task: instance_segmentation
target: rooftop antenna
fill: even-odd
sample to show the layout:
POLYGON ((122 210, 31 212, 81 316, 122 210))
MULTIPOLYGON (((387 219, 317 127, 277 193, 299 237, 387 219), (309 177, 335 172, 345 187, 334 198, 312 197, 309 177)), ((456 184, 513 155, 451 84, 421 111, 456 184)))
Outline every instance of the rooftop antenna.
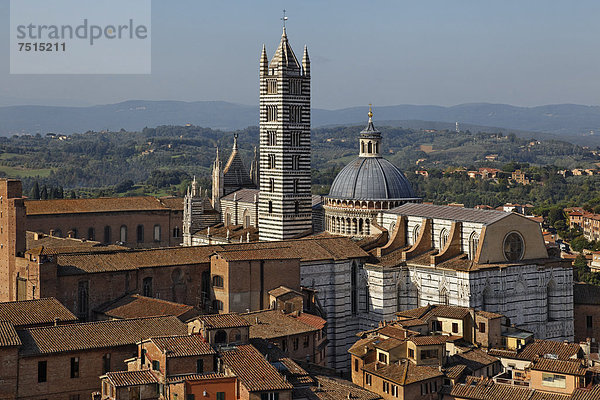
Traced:
POLYGON ((286 23, 287 19, 288 21, 288 17, 286 15, 286 11, 287 10, 283 9, 283 14, 282 18, 280 18, 283 22, 283 27, 285 31, 286 23))

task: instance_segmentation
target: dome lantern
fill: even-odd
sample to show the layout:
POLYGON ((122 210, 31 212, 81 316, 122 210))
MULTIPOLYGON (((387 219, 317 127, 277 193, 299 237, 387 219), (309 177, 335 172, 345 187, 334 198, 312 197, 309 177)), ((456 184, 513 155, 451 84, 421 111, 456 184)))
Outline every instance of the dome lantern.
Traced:
POLYGON ((368 114, 369 118, 367 127, 360 133, 360 137, 359 142, 360 142, 359 157, 381 157, 381 132, 376 129, 373 124, 372 119, 373 114, 371 104, 369 104, 369 112, 368 114))

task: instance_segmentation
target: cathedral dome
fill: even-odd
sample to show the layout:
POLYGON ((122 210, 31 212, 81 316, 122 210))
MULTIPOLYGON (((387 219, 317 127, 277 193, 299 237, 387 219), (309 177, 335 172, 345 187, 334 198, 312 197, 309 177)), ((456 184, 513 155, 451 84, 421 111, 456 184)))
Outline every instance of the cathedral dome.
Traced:
POLYGON ((416 198, 409 181, 399 169, 385 159, 380 157, 358 157, 341 170, 334 180, 329 193, 329 198, 342 199, 369 200, 383 200, 416 198))

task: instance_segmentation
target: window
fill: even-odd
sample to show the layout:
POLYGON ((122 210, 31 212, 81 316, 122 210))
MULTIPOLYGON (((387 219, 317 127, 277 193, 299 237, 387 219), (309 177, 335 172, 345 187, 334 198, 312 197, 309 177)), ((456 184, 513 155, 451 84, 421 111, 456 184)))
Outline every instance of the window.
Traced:
POLYGON ((593 321, 592 316, 586 316, 586 327, 589 329, 593 328, 593 321))
POLYGON ((415 350, 411 348, 409 348, 408 351, 408 357, 414 359, 415 357, 415 350))
POLYGON ((127 242, 127 226, 123 225, 120 228, 120 242, 125 243, 127 242))
POLYGON ((275 190, 275 183, 274 178, 269 178, 269 189, 272 194, 275 190))
POLYGON ((285 352, 287 351, 287 341, 286 339, 282 339, 281 346, 282 350, 285 352))
POLYGON ((413 240, 413 245, 417 243, 420 232, 421 226, 418 224, 414 227, 413 232, 412 238, 413 240))
POLYGON ((261 393, 261 400, 279 400, 279 393, 275 392, 272 392, 268 393, 261 393))
POLYGON ((292 158, 292 169, 294 170, 298 170, 300 167, 300 156, 298 155, 293 155, 292 158))
POLYGON ((523 256, 524 248, 524 244, 522 236, 516 232, 511 232, 505 237, 503 246, 505 259, 510 262, 515 262, 521 260, 523 256))
POLYGON ((160 369, 160 362, 156 360, 152 361, 152 369, 156 371, 159 371, 160 369))
POLYGON ((302 121, 302 106, 290 106, 289 109, 289 122, 292 123, 301 123, 302 121))
POLYGON ((452 323, 452 333, 458 333, 458 328, 459 330, 458 324, 459 323, 452 323))
POLYGON ((299 181, 298 179, 294 179, 293 182, 293 193, 298 193, 298 187, 299 181))
POLYGON ((294 204, 294 211, 295 215, 298 215, 299 213, 299 201, 295 201, 294 204))
POLYGON ((425 395, 428 394, 428 385, 427 383, 423 383, 422 385, 421 383, 421 395, 425 395))
POLYGON ((46 382, 47 380, 47 361, 39 361, 38 364, 38 381, 39 383, 46 382))
POLYGON ((434 350, 422 350, 420 353, 420 358, 423 360, 438 358, 438 350, 436 349, 432 349, 434 350))
POLYGON ((387 364, 387 355, 383 353, 379 353, 378 358, 379 362, 386 364, 387 364))
POLYGON ((472 232, 470 236, 469 243, 469 259, 474 260, 476 255, 479 241, 479 234, 476 232, 472 232))
POLYGON ((213 299, 213 309, 216 311, 222 311, 223 309, 223 302, 215 299, 214 301, 213 299))
POLYGON ((372 385, 372 377, 369 373, 365 374, 365 383, 370 386, 372 385))
POLYGON ((214 275, 213 278, 213 287, 217 287, 222 288, 224 285, 224 281, 222 276, 218 275, 214 275))
POLYGON ((566 388, 566 377, 563 375, 559 375, 551 373, 542 373, 542 386, 552 387, 557 388, 566 388))
POLYGON ((196 362, 196 373, 198 374, 202 374, 204 371, 204 360, 202 359, 198 359, 196 362))
POLYGON ((291 132, 291 146, 295 147, 299 147, 301 144, 301 133, 299 132, 291 132))
POLYGON ((144 226, 142 225, 138 225, 137 228, 136 232, 137 240, 138 243, 144 242, 144 226))
POLYGON ((267 106, 267 120, 268 122, 277 121, 278 117, 278 110, 277 106, 267 106))
POLYGON ((215 342, 218 343, 226 343, 227 341, 227 333, 223 330, 218 330, 215 335, 215 342))
POLYGON ((267 131, 267 145, 270 146, 276 146, 277 144, 277 135, 276 131, 267 131))
POLYGON ((174 229, 173 227, 173 237, 175 238, 179 238, 180 236, 180 229, 179 227, 175 227, 174 229))
POLYGON ((267 82, 267 94, 277 94, 277 80, 275 79, 268 79, 267 82))
POLYGON ((188 394, 190 393, 186 394, 186 400, 195 400, 195 394, 188 394))
POLYGON ((72 394, 74 395, 69 395, 69 400, 80 400, 80 395, 78 394, 72 394))
POLYGON ((107 353, 103 355, 103 374, 111 371, 111 354, 109 353, 107 353))
POLYGON ((354 368, 355 372, 358 372, 359 370, 359 363, 358 359, 355 359, 354 362, 354 368))
POLYGON ((268 157, 268 163, 269 169, 275 169, 276 167, 276 156, 273 154, 269 154, 268 157))
POLYGON ((110 243, 112 238, 111 237, 111 227, 109 226, 105 226, 104 229, 104 243, 110 243))
POLYGON ((309 347, 309 336, 307 335, 305 335, 303 341, 303 347, 305 348, 309 347))
POLYGON ((157 224, 158 225, 154 225, 154 241, 159 242, 161 241, 161 226, 157 224))
POLYGON ((290 94, 294 94, 298 95, 301 94, 302 90, 301 91, 302 86, 302 84, 301 86, 302 81, 298 79, 291 79, 289 82, 289 90, 290 94))
POLYGON ((78 232, 77 228, 71 228, 71 234, 73 238, 77 238, 78 236, 78 232))
POLYGON ((398 386, 392 384, 391 387, 392 396, 397 397, 399 397, 398 392, 398 386))
POLYGON ((293 350, 298 350, 299 346, 299 338, 294 338, 293 341, 293 350))
POLYGON ((447 229, 445 228, 441 230, 439 241, 440 242, 439 247, 440 250, 443 250, 445 247, 449 237, 449 233, 447 229))
POLYGON ((217 392, 216 395, 216 400, 225 400, 225 392, 217 392))
POLYGON ((268 213, 273 213, 273 202, 270 200, 268 203, 268 213))
POLYGON ((78 317, 84 320, 87 320, 89 308, 89 281, 79 281, 78 284, 78 317))
POLYGON ((70 373, 70 377, 73 378, 78 378, 79 376, 79 357, 72 357, 70 361, 71 366, 70 373))
POLYGON ((388 382, 384 381, 383 384, 383 392, 385 393, 389 393, 389 390, 390 386, 388 382))
POLYGON ((93 241, 95 240, 95 229, 93 227, 89 227, 91 228, 88 228, 88 234, 87 239, 93 241))
POLYGON ((143 279, 142 290, 143 288, 143 296, 150 297, 152 297, 153 288, 152 287, 152 277, 147 277, 143 279))
POLYGON ((480 333, 485 333, 486 331, 486 324, 482 322, 480 322, 479 325, 479 329, 480 333))
POLYGON ((435 332, 441 332, 442 330, 442 325, 441 321, 433 320, 431 324, 432 328, 430 329, 435 332))

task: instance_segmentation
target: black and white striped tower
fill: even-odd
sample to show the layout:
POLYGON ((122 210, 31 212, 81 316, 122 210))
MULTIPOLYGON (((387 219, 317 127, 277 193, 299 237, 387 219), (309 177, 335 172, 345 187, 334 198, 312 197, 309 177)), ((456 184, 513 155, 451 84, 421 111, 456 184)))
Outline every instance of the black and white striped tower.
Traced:
POLYGON ((302 236, 311 233, 312 227, 311 169, 310 120, 310 63, 306 45, 301 66, 288 41, 284 24, 281 42, 269 64, 264 44, 260 61, 260 183, 259 210, 259 228, 260 240, 284 240, 302 236))

